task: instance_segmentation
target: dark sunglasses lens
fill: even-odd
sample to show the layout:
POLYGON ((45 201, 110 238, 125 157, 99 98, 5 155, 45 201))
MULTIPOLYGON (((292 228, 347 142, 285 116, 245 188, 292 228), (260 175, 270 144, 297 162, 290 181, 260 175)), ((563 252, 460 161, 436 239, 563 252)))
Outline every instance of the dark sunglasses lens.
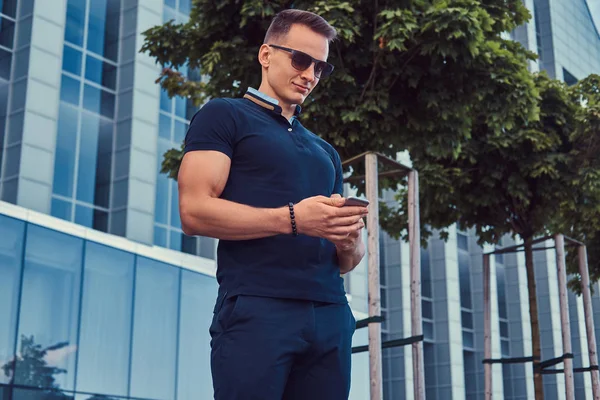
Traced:
POLYGON ((319 77, 324 78, 328 76, 332 73, 333 69, 333 65, 330 64, 322 61, 316 63, 315 68, 315 75, 319 77))
POLYGON ((312 63, 312 58, 308 55, 304 53, 296 51, 294 51, 292 55, 292 66, 297 69, 302 71, 307 69, 312 63))

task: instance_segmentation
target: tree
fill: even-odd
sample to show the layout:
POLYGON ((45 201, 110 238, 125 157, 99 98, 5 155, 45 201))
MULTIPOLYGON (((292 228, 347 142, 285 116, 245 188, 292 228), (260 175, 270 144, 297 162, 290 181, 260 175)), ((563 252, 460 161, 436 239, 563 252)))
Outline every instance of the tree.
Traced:
MULTIPOLYGON (((400 150, 420 148, 438 155, 457 155, 463 141, 470 137, 474 122, 484 122, 499 133, 504 126, 535 116, 535 92, 525 61, 535 57, 517 43, 500 37, 502 32, 509 31, 529 18, 529 13, 520 0, 399 1, 395 0, 330 0, 278 1, 234 0, 222 1, 194 0, 189 22, 184 24, 168 23, 146 30, 142 49, 164 67, 158 82, 169 94, 187 97, 198 105, 213 97, 240 97, 248 86, 258 87, 260 80, 260 66, 255 58, 274 13, 292 6, 319 13, 335 26, 340 38, 330 48, 330 60, 336 67, 334 74, 321 82, 303 106, 302 123, 336 147, 343 159, 369 149, 393 156, 400 150), (185 65, 192 69, 200 68, 210 79, 191 81, 175 70, 185 65)), ((176 179, 182 154, 180 149, 173 149, 166 154, 162 170, 176 179)))
MULTIPOLYGON (((564 83, 550 78, 543 72, 535 76, 535 84, 540 94, 539 103, 540 111, 538 120, 521 121, 499 134, 481 123, 474 127, 471 139, 465 142, 458 157, 439 157, 426 152, 412 154, 412 159, 424 182, 421 193, 421 218, 435 228, 443 229, 455 222, 465 228, 475 228, 480 243, 496 243, 506 234, 517 235, 524 241, 529 298, 533 353, 534 359, 540 360, 541 353, 532 242, 537 237, 558 232, 574 232, 577 238, 598 240, 596 234, 600 229, 599 187, 600 169, 597 153, 600 136, 597 128, 598 114, 591 99, 586 109, 578 99, 588 95, 587 87, 590 82, 598 82, 598 76, 592 75, 573 88, 568 88, 564 83), (591 115, 596 117, 596 132, 591 132, 591 115)), ((397 232, 405 223, 406 201, 400 201, 398 209, 385 209, 387 218, 383 222, 388 231, 397 232)), ((536 367, 534 374, 536 399, 543 399, 542 375, 536 367)), ((597 262, 597 242, 588 242, 592 245, 591 262, 597 262)), ((597 266, 591 276, 597 280, 597 266)), ((407 198, 400 194, 399 200, 407 198)))
MULTIPOLYGON (((164 67, 158 81, 170 96, 185 96, 199 105, 211 97, 240 97, 248 86, 258 87, 261 71, 255 57, 272 16, 277 12, 291 6, 319 13, 337 28, 340 38, 331 45, 330 60, 337 68, 331 78, 324 80, 303 106, 302 123, 335 146, 343 159, 370 150, 393 156, 406 148, 421 176, 421 216, 425 227, 442 228, 457 222, 466 227, 475 227, 482 242, 495 242, 504 234, 514 232, 524 239, 527 249, 527 262, 535 356, 540 354, 531 241, 548 227, 548 211, 560 209, 565 187, 573 187, 570 132, 576 123, 566 87, 542 74, 534 77, 527 69, 527 61, 536 57, 516 42, 503 38, 502 34, 527 21, 531 17, 520 0, 395 1, 389 0, 221 1, 195 0, 189 22, 185 24, 168 23, 146 30, 142 49, 164 67), (176 70, 184 65, 201 70, 210 79, 191 82, 176 70)), ((392 234, 400 234, 405 224, 402 203, 398 210, 382 207, 382 225, 392 234)), ((181 149, 172 149, 165 154, 162 171, 176 180, 182 154, 181 149)), ((535 374, 536 399, 544 398, 541 374, 535 374)), ((399 182, 387 179, 382 187, 396 188, 399 182)), ((432 232, 423 228, 424 238, 432 232)))
MULTIPOLYGON (((591 75, 570 88, 571 101, 576 105, 576 112, 575 117, 576 125, 571 137, 574 146, 571 169, 576 170, 574 183, 578 189, 570 192, 570 196, 561 204, 560 217, 553 229, 563 232, 585 243, 587 247, 590 282, 597 282, 600 278, 600 159, 598 155, 600 151, 600 75, 591 75)), ((575 251, 568 255, 568 265, 569 271, 574 277, 569 283, 572 290, 579 294, 581 285, 575 251)))

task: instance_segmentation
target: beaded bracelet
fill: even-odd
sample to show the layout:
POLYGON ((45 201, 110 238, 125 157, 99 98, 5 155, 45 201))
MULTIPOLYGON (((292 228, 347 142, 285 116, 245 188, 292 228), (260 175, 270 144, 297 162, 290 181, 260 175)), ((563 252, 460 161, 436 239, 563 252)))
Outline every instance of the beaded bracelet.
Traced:
POLYGON ((298 232, 297 230, 294 212, 294 204, 291 202, 289 202, 288 207, 289 205, 290 216, 292 228, 292 232, 294 236, 298 236, 298 232))

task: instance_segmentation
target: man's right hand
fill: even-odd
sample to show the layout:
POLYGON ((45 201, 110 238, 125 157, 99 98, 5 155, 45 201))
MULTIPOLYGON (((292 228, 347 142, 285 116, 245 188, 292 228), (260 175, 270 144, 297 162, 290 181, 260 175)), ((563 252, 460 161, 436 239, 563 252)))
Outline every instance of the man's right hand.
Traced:
POLYGON ((325 238, 331 241, 339 241, 345 239, 349 234, 362 228, 364 225, 362 218, 368 214, 368 207, 358 206, 350 206, 344 207, 345 199, 341 197, 335 197, 315 196, 303 200, 294 206, 295 217, 298 233, 310 236, 325 238))

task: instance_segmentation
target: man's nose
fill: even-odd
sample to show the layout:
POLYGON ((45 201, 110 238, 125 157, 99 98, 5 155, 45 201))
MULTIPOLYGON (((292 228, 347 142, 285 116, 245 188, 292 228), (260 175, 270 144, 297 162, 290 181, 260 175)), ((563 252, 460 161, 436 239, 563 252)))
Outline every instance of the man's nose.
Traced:
POLYGON ((305 70, 301 72, 301 78, 306 81, 308 82, 312 82, 316 79, 315 68, 315 63, 311 63, 311 65, 305 70))

